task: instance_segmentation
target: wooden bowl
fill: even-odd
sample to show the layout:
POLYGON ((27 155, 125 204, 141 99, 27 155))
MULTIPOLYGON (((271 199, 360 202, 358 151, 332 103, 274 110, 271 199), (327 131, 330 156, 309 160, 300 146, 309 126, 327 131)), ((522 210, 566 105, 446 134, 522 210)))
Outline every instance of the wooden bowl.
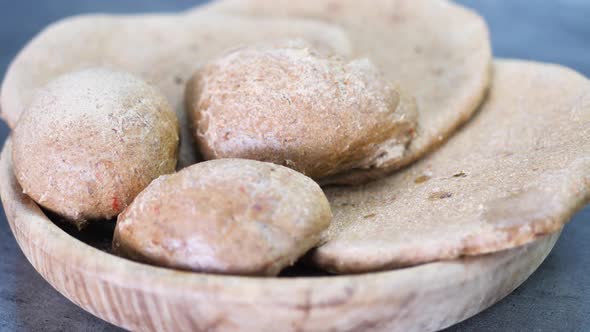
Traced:
POLYGON ((433 263, 392 271, 359 275, 281 278, 235 277, 184 272, 137 263, 109 254, 71 236, 51 221, 33 201, 24 195, 13 174, 10 147, 7 141, 0 158, 0 183, 2 200, 10 226, 22 250, 35 269, 56 289, 73 302, 94 315, 121 327, 133 330, 166 331, 300 331, 432 331, 447 327, 474 315, 506 296, 530 276, 550 252, 559 234, 550 235, 526 246, 485 256, 433 263))

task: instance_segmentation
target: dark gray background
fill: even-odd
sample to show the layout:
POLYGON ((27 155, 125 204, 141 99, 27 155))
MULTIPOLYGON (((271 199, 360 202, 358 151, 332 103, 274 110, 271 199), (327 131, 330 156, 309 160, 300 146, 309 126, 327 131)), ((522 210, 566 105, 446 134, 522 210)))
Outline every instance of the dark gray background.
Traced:
MULTIPOLYGON (((451 331, 589 331, 590 327, 590 246, 590 208, 586 208, 574 218, 567 227, 552 253, 535 274, 509 297, 477 316, 448 330, 451 331)), ((490 25, 495 55, 559 63, 573 68, 590 77, 590 1, 586 0, 464 0, 459 2, 475 9, 485 17, 490 25)), ((49 286, 34 270, 23 256, 11 234, 2 210, 0 224, 0 331, 118 331, 115 327, 92 316, 68 301, 49 286)), ((22 0, 18 1, 0 0, 0 76, 2 78, 9 62, 28 40, 47 24, 65 16, 89 12, 110 12, 115 13, 134 12, 178 11, 204 1, 157 0, 143 1, 121 0, 22 0)), ((9 131, 3 122, 0 126, 0 141, 4 141, 9 131)))

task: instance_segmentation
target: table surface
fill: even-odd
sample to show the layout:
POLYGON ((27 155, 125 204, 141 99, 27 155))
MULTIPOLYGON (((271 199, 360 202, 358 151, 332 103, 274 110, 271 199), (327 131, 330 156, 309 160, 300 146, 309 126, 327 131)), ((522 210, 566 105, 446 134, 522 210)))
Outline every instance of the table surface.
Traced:
MULTIPOLYGON (((498 304, 478 315, 447 330, 450 331, 579 331, 590 330, 590 245, 590 206, 576 215, 566 228, 555 248, 535 274, 512 294, 498 304)), ((590 0, 574 0, 532 1, 526 0, 461 0, 464 5, 474 8, 484 16, 490 25, 495 56, 510 57, 558 63, 571 67, 590 77, 590 0)), ((0 224, 0 331, 118 331, 121 330, 87 313, 64 298, 38 275, 20 251, 10 231, 2 210, 0 224)), ((95 12, 127 13, 134 12, 177 11, 205 1, 155 0, 134 1, 130 0, 72 0, 48 1, 22 0, 18 1, 0 0, 0 78, 4 75, 6 68, 11 60, 24 44, 47 24, 63 17, 80 13, 95 12)), ((5 124, 0 123, 0 141, 4 141, 9 131, 5 124)))

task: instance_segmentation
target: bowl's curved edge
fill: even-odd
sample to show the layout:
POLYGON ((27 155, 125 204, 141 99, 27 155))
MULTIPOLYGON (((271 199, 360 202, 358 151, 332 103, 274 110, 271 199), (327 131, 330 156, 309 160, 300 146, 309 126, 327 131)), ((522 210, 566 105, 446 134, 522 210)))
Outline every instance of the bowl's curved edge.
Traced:
POLYGON ((349 276, 298 278, 265 278, 222 276, 184 272, 150 266, 123 259, 103 252, 75 239, 53 224, 30 198, 24 195, 13 174, 10 141, 7 140, 0 159, 0 193, 11 229, 24 254, 38 272, 58 291, 73 302, 98 317, 127 329, 161 331, 192 330, 244 330, 266 331, 307 330, 319 331, 330 329, 336 331, 371 330, 376 331, 431 331, 447 327, 472 316, 505 297, 531 275, 546 257, 559 237, 559 232, 522 247, 489 255, 445 262, 437 262, 400 270, 349 276))

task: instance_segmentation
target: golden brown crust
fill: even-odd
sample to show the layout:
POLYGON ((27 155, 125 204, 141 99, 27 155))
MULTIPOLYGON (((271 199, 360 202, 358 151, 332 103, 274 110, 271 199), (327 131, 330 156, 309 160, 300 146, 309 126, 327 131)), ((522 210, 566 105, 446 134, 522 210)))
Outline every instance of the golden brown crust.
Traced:
POLYGON ((406 146, 414 135, 417 115, 415 107, 400 108, 400 94, 392 85, 385 81, 378 69, 367 59, 346 62, 338 56, 320 53, 305 43, 288 42, 288 46, 280 45, 260 45, 242 48, 229 53, 207 64, 197 72, 187 87, 187 109, 192 118, 193 132, 203 155, 208 159, 225 158, 242 158, 267 161, 287 166, 316 179, 356 169, 380 168, 404 157, 406 146))
POLYGON ((114 247, 117 252, 127 257, 158 265, 182 269, 227 274, 260 275, 276 275, 283 268, 292 264, 302 255, 318 243, 321 231, 328 227, 331 219, 331 213, 328 201, 318 185, 303 175, 285 167, 263 162, 235 159, 221 159, 196 164, 172 175, 163 176, 151 183, 119 217, 115 233, 114 247))
POLYGON ((13 136, 13 155, 15 172, 24 192, 41 205, 77 223, 92 219, 108 219, 120 213, 144 187, 160 175, 173 172, 177 163, 178 141, 178 124, 175 114, 165 97, 156 89, 132 75, 103 68, 96 68, 64 75, 51 82, 37 93, 17 124, 13 136))

